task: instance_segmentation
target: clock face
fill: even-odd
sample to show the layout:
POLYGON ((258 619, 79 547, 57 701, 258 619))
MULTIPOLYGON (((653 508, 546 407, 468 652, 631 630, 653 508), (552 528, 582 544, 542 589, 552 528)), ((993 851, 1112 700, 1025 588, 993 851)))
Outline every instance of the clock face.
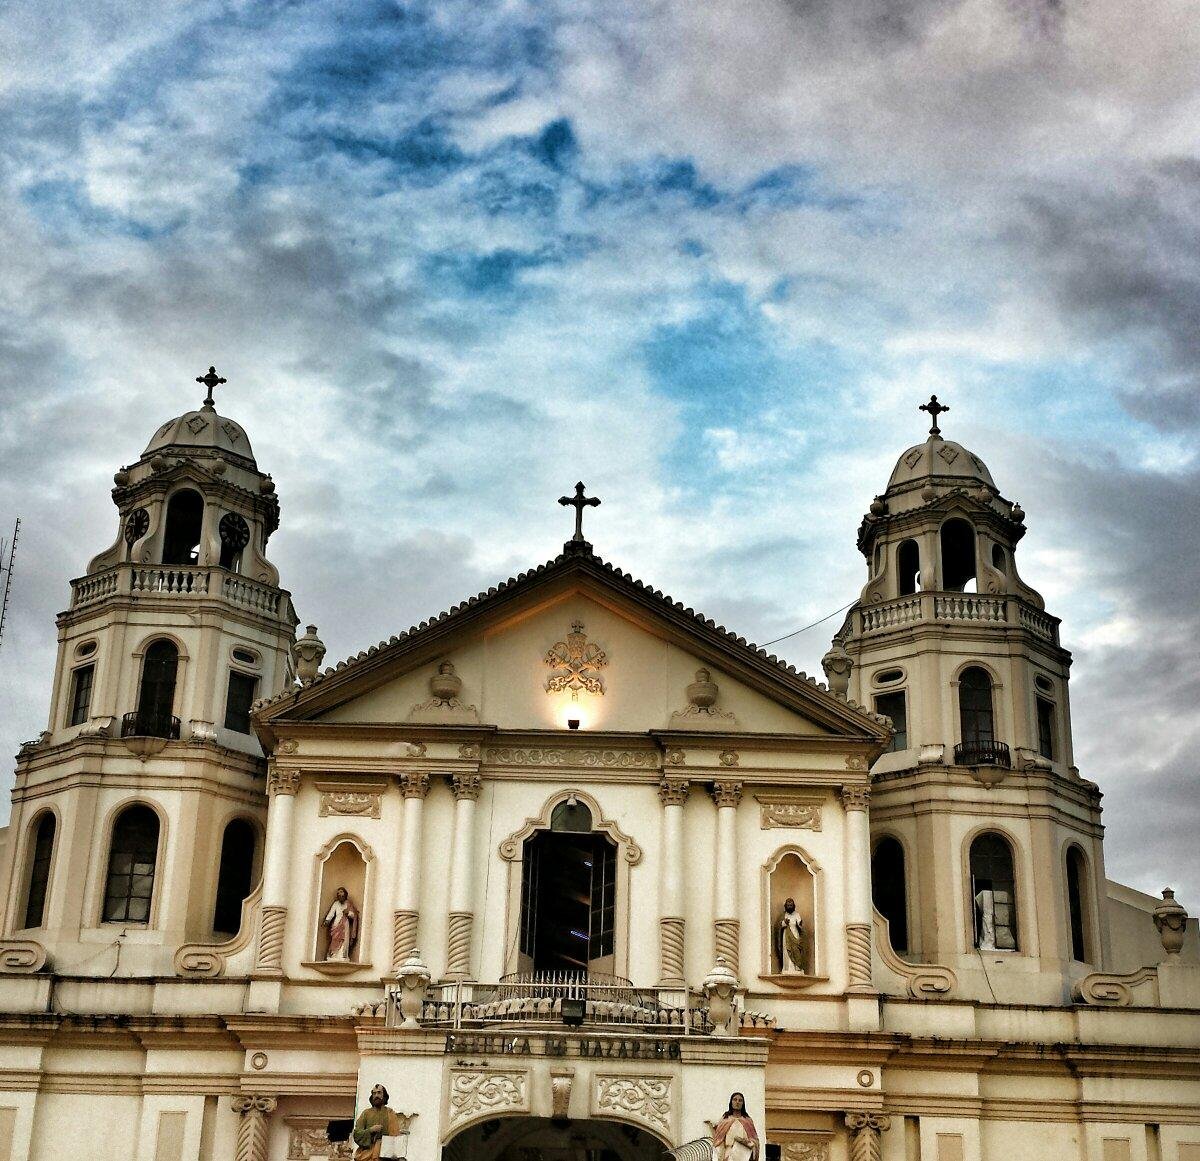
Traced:
POLYGON ((250 537, 250 530, 246 520, 238 513, 225 513, 219 523, 219 533, 222 543, 235 551, 239 551, 248 544, 250 537))
POLYGON ((146 534, 149 528, 150 520, 147 510, 143 508, 137 508, 126 517, 124 532, 124 537, 127 543, 131 545, 146 534))

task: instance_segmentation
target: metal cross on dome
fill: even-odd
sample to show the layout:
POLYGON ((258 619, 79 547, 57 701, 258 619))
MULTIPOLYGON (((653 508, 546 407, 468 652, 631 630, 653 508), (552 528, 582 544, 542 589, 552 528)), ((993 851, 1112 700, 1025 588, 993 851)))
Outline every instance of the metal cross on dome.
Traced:
POLYGON ((576 509, 574 535, 565 545, 568 549, 574 547, 584 549, 591 549, 583 534, 582 527, 583 511, 585 507, 599 506, 601 502, 599 498, 585 496, 585 486, 582 481, 576 483, 574 496, 562 496, 558 502, 564 506, 572 506, 576 509))
POLYGON ((207 394, 204 402, 204 406, 213 408, 214 404, 213 391, 216 386, 227 383, 226 379, 217 375, 214 366, 210 366, 208 371, 204 376, 195 377, 197 382, 207 387, 207 394))
POLYGON ((919 409, 929 413, 932 421, 932 425, 930 429, 930 435, 937 436, 941 434, 938 424, 938 416, 942 413, 949 411, 950 407, 939 402, 936 394, 932 394, 929 403, 919 405, 919 409))

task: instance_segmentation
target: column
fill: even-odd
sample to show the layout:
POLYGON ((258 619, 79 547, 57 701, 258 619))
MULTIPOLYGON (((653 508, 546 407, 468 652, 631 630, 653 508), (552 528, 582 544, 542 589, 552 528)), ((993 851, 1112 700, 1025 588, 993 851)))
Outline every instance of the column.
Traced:
POLYGON ((659 784, 659 796, 662 807, 662 866, 660 880, 660 987, 681 988, 685 986, 685 920, 683 914, 684 843, 683 838, 683 808, 689 793, 688 779, 664 777, 659 784))
POLYGON ((473 834, 475 806, 481 790, 481 776, 477 774, 453 774, 451 780, 455 803, 450 875, 450 907, 448 915, 447 976, 466 979, 470 972, 470 959, 474 913, 472 903, 474 889, 473 862, 473 834))
POLYGON ((288 900, 291 887, 291 853, 295 797, 299 789, 300 777, 298 770, 274 768, 268 771, 267 782, 269 804, 264 856, 263 885, 259 940, 255 968, 257 974, 282 976, 282 952, 288 900))
POLYGON ((736 815, 742 792, 742 783, 734 781, 715 781, 712 795, 717 807, 714 918, 715 958, 723 958, 735 975, 740 973, 739 943, 740 925, 737 907, 737 891, 738 881, 736 815))
POLYGON ((277 1101, 273 1097, 258 1095, 237 1095, 232 1098, 233 1109, 240 1115, 237 1137, 236 1161, 267 1161, 268 1137, 267 1119, 276 1107, 277 1101))
POLYGON ((880 1161, 881 1155, 880 1134, 890 1127, 890 1115, 874 1112, 853 1112, 845 1114, 845 1122, 850 1133, 850 1161, 880 1161))
POLYGON ((844 845, 847 967, 848 971, 847 991, 872 991, 872 908, 870 866, 870 842, 868 809, 870 792, 867 786, 842 786, 841 795, 844 811, 845 840, 844 845))
POLYGON ((425 773, 405 773, 400 776, 400 785, 404 802, 400 854, 393 921, 392 969, 397 972, 415 946, 419 916, 422 828, 423 804, 429 789, 429 775, 425 773))

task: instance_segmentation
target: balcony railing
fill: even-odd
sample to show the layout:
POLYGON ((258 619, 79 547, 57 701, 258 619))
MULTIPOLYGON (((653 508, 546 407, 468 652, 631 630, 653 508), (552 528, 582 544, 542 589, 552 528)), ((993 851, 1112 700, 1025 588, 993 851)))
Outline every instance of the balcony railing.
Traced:
POLYGON ((955 764, 961 766, 995 766, 1009 768, 1011 764, 1009 747, 1005 743, 988 740, 977 740, 956 744, 955 749, 955 764))
POLYGON ((1022 598, 1013 595, 995 596, 979 594, 934 592, 930 591, 900 597, 895 599, 861 607, 857 612, 860 631, 865 634, 883 632, 919 622, 1007 624, 1020 627, 1054 644, 1058 644, 1058 620, 1031 605, 1022 598))
POLYGON ((82 608, 111 596, 126 595, 138 598, 176 599, 219 598, 235 606, 269 616, 278 616, 285 596, 279 589, 216 566, 183 566, 122 564, 72 581, 72 609, 82 608))
MULTIPOLYGON (((452 983, 432 987, 425 1001, 420 1020, 422 1027, 471 1030, 506 1025, 525 1027, 541 1026, 562 1029, 568 1021, 583 1028, 650 1031, 679 1035, 707 1035, 712 1028, 701 994, 660 988, 638 988, 620 977, 564 972, 507 975, 498 984, 452 983)), ((388 1004, 388 1024, 399 1025, 398 992, 391 992, 388 1004)))
POLYGON ((174 716, 152 713, 145 713, 136 711, 122 716, 121 738, 160 738, 170 740, 178 740, 180 736, 180 719, 174 716))

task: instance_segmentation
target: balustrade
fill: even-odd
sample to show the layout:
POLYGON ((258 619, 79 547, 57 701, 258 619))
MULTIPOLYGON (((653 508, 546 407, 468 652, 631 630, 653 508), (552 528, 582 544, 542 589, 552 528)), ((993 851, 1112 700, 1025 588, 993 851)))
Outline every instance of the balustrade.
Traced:
POLYGON ((73 581, 72 608, 83 607, 123 591, 138 597, 151 596, 168 599, 176 598, 219 597, 232 605, 270 616, 278 615, 282 598, 280 590, 221 568, 176 566, 144 566, 123 564, 73 581))
POLYGON ((924 620, 1017 625, 1052 643, 1058 643, 1058 631, 1056 619, 1035 608, 1019 597, 960 593, 944 593, 926 592, 862 607, 859 611, 862 633, 876 633, 924 620))

